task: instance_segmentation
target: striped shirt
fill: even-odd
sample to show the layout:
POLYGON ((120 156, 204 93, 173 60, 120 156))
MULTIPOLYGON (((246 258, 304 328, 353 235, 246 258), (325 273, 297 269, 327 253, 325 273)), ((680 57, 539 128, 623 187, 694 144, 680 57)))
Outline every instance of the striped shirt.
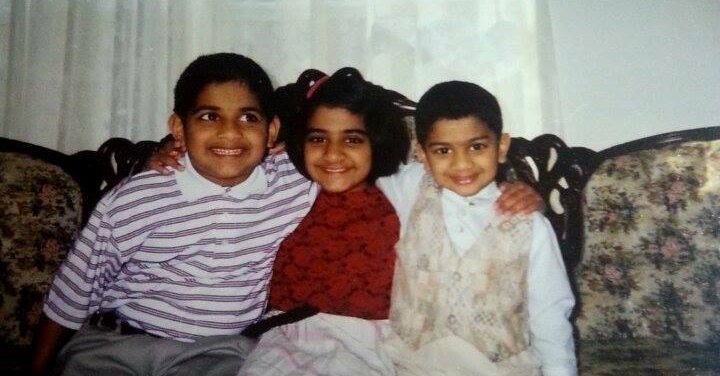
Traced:
POLYGON ((204 179, 195 171, 186 156, 184 171, 165 176, 150 171, 129 178, 102 198, 55 276, 43 308, 44 314, 66 328, 79 329, 89 316, 97 311, 113 310, 131 325, 156 335, 188 341, 200 336, 236 334, 259 317, 265 307, 272 266, 279 244, 299 223, 309 210, 317 193, 317 188, 297 172, 285 153, 269 157, 242 183, 230 188, 223 188, 204 179))

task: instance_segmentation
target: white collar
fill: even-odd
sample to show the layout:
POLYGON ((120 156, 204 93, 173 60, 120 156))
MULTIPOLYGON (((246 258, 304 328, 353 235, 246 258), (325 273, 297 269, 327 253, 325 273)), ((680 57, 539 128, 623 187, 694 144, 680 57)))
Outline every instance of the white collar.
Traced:
POLYGON ((243 199, 252 194, 259 193, 263 193, 267 188, 267 183, 264 170, 261 165, 256 166, 249 177, 242 182, 232 187, 223 187, 208 180, 197 172, 192 165, 187 153, 183 158, 182 163, 185 167, 185 171, 175 171, 175 178, 183 195, 190 201, 194 201, 200 198, 220 194, 226 194, 236 199, 243 199))
POLYGON ((456 204, 466 206, 475 206, 486 205, 494 203, 501 193, 496 183, 492 182, 484 187, 474 195, 466 197, 447 189, 443 189, 443 195, 450 201, 456 204))

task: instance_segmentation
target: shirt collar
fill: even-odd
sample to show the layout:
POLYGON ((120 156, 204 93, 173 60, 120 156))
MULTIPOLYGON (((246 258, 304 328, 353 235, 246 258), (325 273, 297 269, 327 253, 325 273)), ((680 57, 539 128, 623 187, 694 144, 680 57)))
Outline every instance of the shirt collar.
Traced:
POLYGON ((496 183, 495 182, 491 182, 474 195, 466 197, 447 189, 443 189, 443 195, 448 198, 452 202, 461 205, 466 205, 475 206, 486 205, 494 203, 501 193, 496 183))
POLYGON ((194 201, 200 198, 220 194, 226 194, 236 199, 243 199, 252 194, 264 192, 267 188, 267 183, 262 166, 257 166, 246 180, 232 187, 223 187, 208 180, 198 173, 194 168, 187 154, 183 158, 182 163, 185 167, 185 171, 175 171, 175 178, 183 195, 190 201, 194 201))

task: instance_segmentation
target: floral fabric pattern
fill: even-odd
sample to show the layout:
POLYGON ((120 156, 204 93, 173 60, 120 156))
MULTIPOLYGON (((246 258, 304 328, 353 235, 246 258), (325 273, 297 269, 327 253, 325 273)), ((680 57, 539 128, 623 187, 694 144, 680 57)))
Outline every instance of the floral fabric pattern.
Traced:
POLYGON ((63 260, 81 219, 81 193, 78 184, 57 166, 34 159, 26 155, 14 153, 0 153, 0 330, 3 334, 1 343, 3 351, 30 345, 41 311, 43 299, 55 270, 63 260))
MULTIPOLYGON (((646 354, 654 354, 667 360, 685 356, 676 352, 671 356, 658 347, 667 342, 674 343, 681 353, 683 348, 698 347, 715 354, 713 364, 695 365, 699 373, 688 372, 683 374, 707 374, 720 371, 720 231, 720 140, 688 142, 656 149, 637 152, 606 160, 593 174, 584 190, 585 239, 582 260, 577 270, 578 292, 581 307, 576 322, 581 342, 581 364, 600 364, 595 355, 608 352, 598 351, 599 345, 610 344, 607 348, 627 347, 627 342, 651 346, 639 359, 656 372, 639 374, 674 374, 660 372, 661 364, 673 364, 646 354)), ((623 368, 616 364, 612 371, 593 372, 586 368, 587 374, 620 374, 623 368)), ((676 359, 675 366, 685 364, 676 359)))

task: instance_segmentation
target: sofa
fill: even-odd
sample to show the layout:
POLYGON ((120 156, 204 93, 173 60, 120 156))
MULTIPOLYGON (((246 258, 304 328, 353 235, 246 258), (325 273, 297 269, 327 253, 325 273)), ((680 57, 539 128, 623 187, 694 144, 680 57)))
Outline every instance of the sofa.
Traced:
MULTIPOLYGON (((580 375, 720 375, 720 126, 659 135, 623 144, 598 152, 583 147, 569 147, 555 135, 543 135, 531 140, 513 137, 507 163, 501 169, 497 180, 521 180, 533 185, 546 201, 546 213, 557 235, 577 302, 574 318, 580 375)), ((158 143, 149 141, 134 143, 125 139, 111 138, 97 150, 67 155, 34 145, 0 138, 0 328, 3 334, 0 344, 0 375, 23 374, 43 298, 53 274, 64 257, 76 231, 83 225, 101 195, 127 176, 139 170, 158 143)), ((415 105, 397 93, 397 103, 410 115, 415 105)))
POLYGON ((125 177, 139 169, 156 144, 152 142, 143 142, 136 144, 124 139, 116 138, 108 140, 96 151, 85 151, 68 155, 39 146, 0 137, 0 333, 0 375, 24 375, 29 361, 34 330, 40 317, 42 302, 55 271, 64 258, 76 232, 84 224, 101 195, 125 177))
POLYGON ((598 165, 585 185, 582 206, 584 240, 574 273, 579 301, 576 323, 581 374, 587 375, 720 375, 720 126, 664 134, 616 146, 598 153, 598 165))

